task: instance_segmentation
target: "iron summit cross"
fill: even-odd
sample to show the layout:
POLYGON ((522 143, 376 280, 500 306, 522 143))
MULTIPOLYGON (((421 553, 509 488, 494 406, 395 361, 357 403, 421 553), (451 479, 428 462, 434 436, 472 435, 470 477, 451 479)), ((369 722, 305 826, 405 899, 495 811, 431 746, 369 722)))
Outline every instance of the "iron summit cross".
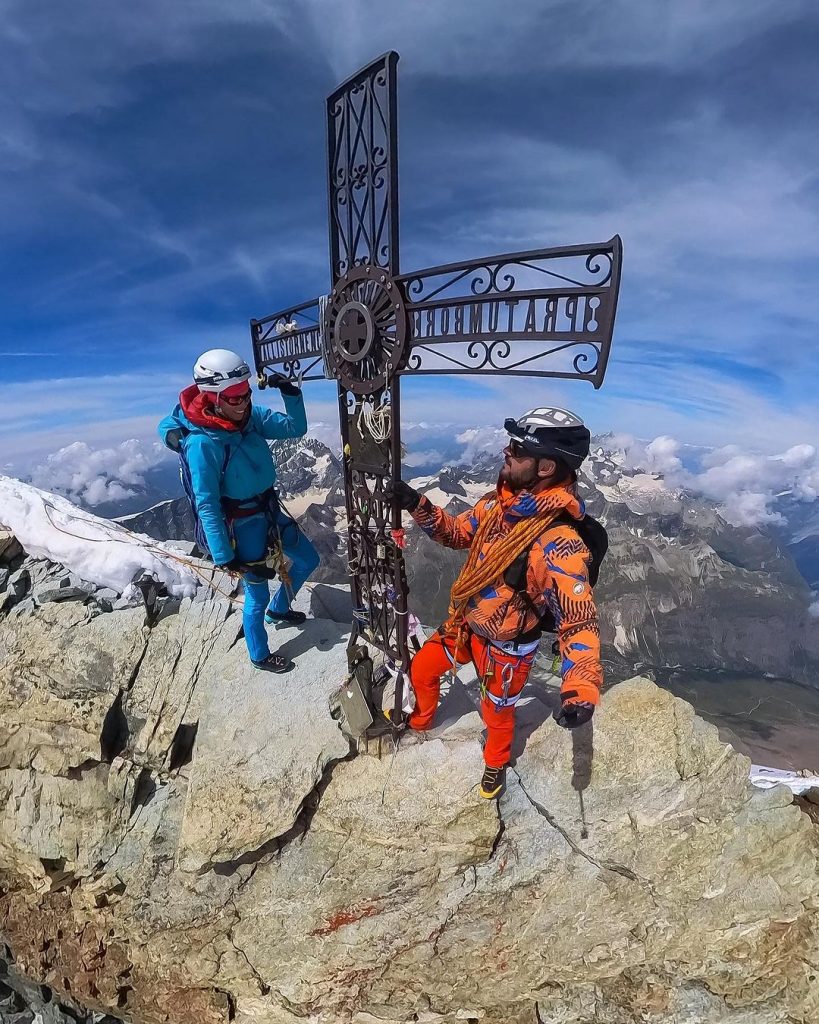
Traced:
MULTIPOLYGON (((423 374, 511 374, 580 379, 601 386, 610 350, 620 278, 622 245, 619 235, 604 243, 507 254, 399 274, 399 253, 396 67, 399 55, 392 50, 356 73, 327 98, 328 205, 332 292, 251 322, 254 357, 261 387, 268 367, 300 380, 335 378, 338 388, 348 530, 348 555, 354 611, 353 643, 360 634, 402 669, 408 669, 407 583, 400 541, 401 511, 384 501, 383 482, 401 477, 400 377, 423 374)), ((401 700, 399 675, 396 704, 401 700)))

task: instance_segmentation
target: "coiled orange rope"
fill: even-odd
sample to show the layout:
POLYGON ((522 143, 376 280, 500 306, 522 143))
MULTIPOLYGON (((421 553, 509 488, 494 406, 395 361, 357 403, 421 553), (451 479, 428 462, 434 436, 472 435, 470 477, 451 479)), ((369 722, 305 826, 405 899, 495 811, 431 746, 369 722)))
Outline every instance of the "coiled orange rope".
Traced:
POLYGON ((497 503, 483 518, 470 546, 468 558, 451 589, 451 619, 455 620, 462 618, 467 601, 484 587, 498 579, 512 563, 519 554, 528 549, 562 510, 561 508, 545 510, 541 513, 518 523, 506 534, 494 540, 482 560, 480 558, 485 542, 490 539, 492 531, 499 526, 503 511, 501 504, 497 503))

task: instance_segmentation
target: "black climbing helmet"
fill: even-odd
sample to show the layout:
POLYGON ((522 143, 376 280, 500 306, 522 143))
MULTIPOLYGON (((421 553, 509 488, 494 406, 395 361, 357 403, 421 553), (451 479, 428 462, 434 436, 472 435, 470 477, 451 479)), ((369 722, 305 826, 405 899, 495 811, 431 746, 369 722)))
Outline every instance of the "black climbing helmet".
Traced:
POLYGON ((545 407, 532 410, 518 419, 509 418, 504 421, 504 428, 511 438, 519 443, 525 452, 535 458, 550 458, 562 461, 573 470, 577 470, 590 452, 590 432, 579 417, 567 410, 545 407))

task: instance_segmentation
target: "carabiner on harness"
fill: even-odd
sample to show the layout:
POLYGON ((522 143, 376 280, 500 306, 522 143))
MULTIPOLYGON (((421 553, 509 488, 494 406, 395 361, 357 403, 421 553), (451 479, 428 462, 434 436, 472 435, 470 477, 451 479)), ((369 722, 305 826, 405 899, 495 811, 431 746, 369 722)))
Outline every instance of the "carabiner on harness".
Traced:
POLYGON ((498 712, 507 707, 513 707, 520 698, 522 691, 510 697, 510 691, 514 676, 515 666, 511 663, 504 664, 501 668, 501 696, 497 696, 489 690, 489 682, 494 674, 494 668, 497 664, 490 654, 487 664, 487 669, 483 677, 480 689, 481 697, 489 700, 494 705, 494 710, 498 712))

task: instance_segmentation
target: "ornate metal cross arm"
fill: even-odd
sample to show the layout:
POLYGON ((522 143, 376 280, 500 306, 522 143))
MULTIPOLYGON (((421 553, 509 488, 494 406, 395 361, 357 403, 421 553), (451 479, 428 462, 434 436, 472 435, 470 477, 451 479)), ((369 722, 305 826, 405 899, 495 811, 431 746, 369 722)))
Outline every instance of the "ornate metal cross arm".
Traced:
POLYGON ((608 242, 589 246, 571 246, 492 256, 483 260, 450 264, 398 277, 396 282, 403 292, 409 326, 408 353, 400 372, 415 374, 453 373, 480 374, 520 374, 589 380, 597 389, 602 383, 609 355, 620 279, 622 244, 618 235, 608 242))
POLYGON ((277 367, 288 377, 309 380, 325 378, 322 310, 323 300, 317 298, 272 314, 260 320, 250 319, 251 335, 257 372, 261 378, 265 369, 277 367))

